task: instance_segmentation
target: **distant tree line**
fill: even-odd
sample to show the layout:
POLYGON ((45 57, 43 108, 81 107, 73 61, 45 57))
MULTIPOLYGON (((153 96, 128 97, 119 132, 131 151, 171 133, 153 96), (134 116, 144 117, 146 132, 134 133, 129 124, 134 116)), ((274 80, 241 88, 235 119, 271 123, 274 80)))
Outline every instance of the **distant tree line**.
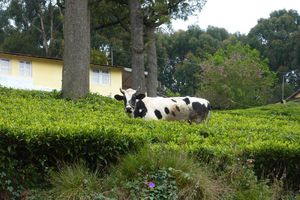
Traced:
MULTIPOLYGON (((282 79, 284 76, 286 95, 299 88, 300 58, 300 16, 295 10, 281 10, 272 12, 268 19, 260 19, 255 27, 246 35, 238 33, 230 34, 223 28, 209 27, 205 31, 196 26, 189 27, 187 31, 172 31, 170 24, 171 19, 186 19, 191 14, 204 6, 205 1, 183 1, 177 0, 165 2, 166 1, 154 1, 118 0, 89 0, 91 36, 91 62, 99 64, 110 64, 136 68, 140 71, 137 77, 145 70, 150 72, 147 92, 154 97, 158 91, 167 95, 200 95, 208 98, 219 107, 226 108, 259 105, 280 100, 282 79), (139 43, 133 42, 137 37, 131 34, 139 25, 134 28, 132 20, 137 18, 129 15, 134 14, 132 8, 137 8, 135 16, 142 16, 140 22, 133 22, 144 26, 138 29, 142 35, 139 43), (166 24, 168 28, 160 29, 162 24, 166 24)), ((57 0, 10 0, 12 1, 2 0, 0 14, 0 50, 53 57, 62 57, 64 42, 63 34, 65 10, 65 2, 57 0)), ((133 87, 138 87, 141 80, 136 80, 138 84, 133 87)))

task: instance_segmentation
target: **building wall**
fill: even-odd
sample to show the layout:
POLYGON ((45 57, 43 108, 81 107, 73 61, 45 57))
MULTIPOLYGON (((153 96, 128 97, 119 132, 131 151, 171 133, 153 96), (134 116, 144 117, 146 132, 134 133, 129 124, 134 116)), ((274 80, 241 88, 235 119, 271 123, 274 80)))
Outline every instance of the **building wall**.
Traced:
MULTIPOLYGON (((9 74, 0 74, 0 85, 8 87, 23 89, 30 89, 39 90, 50 91, 54 89, 59 90, 61 89, 62 79, 62 68, 63 64, 62 60, 57 59, 50 59, 33 57, 29 56, 13 55, 4 53, 0 53, 0 59, 7 59, 10 61, 11 73, 9 74), (20 76, 20 61, 26 61, 31 62, 32 73, 32 77, 24 77, 20 76)), ((110 72, 110 83, 106 85, 103 85, 93 82, 90 75, 90 90, 91 92, 100 94, 104 96, 112 96, 117 93, 122 86, 122 72, 121 68, 110 67, 96 66, 97 69, 104 70, 110 72)))
MULTIPOLYGON (((110 85, 102 85, 96 84, 92 82, 92 78, 90 75, 90 90, 91 92, 95 92, 101 94, 105 94, 105 96, 109 96, 112 97, 120 91, 119 88, 122 88, 122 71, 119 69, 110 68, 109 70, 111 75, 110 85)), ((108 68, 104 68, 106 71, 107 69, 108 68)))
POLYGON ((35 59, 36 60, 32 60, 32 75, 33 81, 35 86, 39 86, 45 88, 49 88, 59 90, 61 89, 62 79, 62 62, 60 61, 51 60, 35 59))

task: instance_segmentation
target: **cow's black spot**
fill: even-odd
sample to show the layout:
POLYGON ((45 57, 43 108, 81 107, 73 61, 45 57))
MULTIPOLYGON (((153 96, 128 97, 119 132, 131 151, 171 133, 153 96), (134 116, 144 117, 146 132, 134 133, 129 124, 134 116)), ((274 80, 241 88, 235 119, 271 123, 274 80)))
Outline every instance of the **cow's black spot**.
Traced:
POLYGON ((139 117, 141 118, 145 117, 146 113, 147 113, 147 109, 143 101, 139 100, 141 101, 137 101, 136 104, 134 111, 134 116, 135 118, 139 117))
POLYGON ((193 110, 198 114, 201 116, 203 116, 207 115, 207 114, 209 110, 205 105, 198 102, 193 102, 192 105, 193 110))
POLYGON ((170 99, 174 102, 177 103, 177 101, 173 99, 170 99))
POLYGON ((180 112, 180 108, 176 105, 176 108, 178 112, 180 112))
POLYGON ((166 106, 164 110, 166 114, 169 114, 170 112, 168 108, 166 106))
MULTIPOLYGON (((136 102, 136 94, 133 94, 131 98, 128 103, 133 107, 133 109, 136 102)), ((127 102, 125 102, 126 103, 127 105, 127 102)), ((125 97, 125 99, 126 99, 126 98, 125 97)))
POLYGON ((192 105, 193 110, 197 113, 198 116, 200 116, 202 120, 206 118, 208 114, 209 110, 207 106, 204 105, 206 104, 202 104, 198 102, 193 102, 192 105))
POLYGON ((162 116, 160 111, 159 110, 155 110, 154 112, 156 116, 158 119, 162 119, 162 116))
POLYGON ((190 104, 190 101, 188 97, 184 98, 183 100, 183 102, 184 100, 187 105, 190 104))
POLYGON ((172 111, 171 113, 175 118, 176 116, 176 115, 174 111, 172 111))
POLYGON ((206 108, 205 105, 200 104, 202 103, 197 102, 193 102, 192 105, 193 110, 197 112, 196 113, 200 114, 203 113, 203 112, 205 109, 206 108))

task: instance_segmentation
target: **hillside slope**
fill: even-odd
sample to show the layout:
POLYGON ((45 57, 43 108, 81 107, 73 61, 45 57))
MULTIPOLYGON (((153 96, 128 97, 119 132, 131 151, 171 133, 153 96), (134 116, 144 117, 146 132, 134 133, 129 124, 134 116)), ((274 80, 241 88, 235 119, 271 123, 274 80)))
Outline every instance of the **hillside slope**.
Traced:
POLYGON ((226 111, 212 111, 209 124, 191 125, 184 122, 146 121, 139 119, 131 119, 126 116, 123 110, 123 104, 109 98, 92 95, 85 99, 76 101, 62 100, 57 92, 48 93, 33 91, 12 90, 0 87, 0 170, 18 169, 18 175, 30 176, 32 170, 43 177, 49 170, 58 166, 60 162, 70 162, 74 160, 83 159, 92 167, 104 168, 110 164, 118 161, 121 155, 140 148, 146 143, 166 143, 172 148, 182 148, 198 156, 198 158, 206 162, 217 162, 221 166, 238 159, 246 161, 253 160, 256 172, 259 176, 270 177, 286 177, 289 184, 293 187, 300 187, 300 105, 296 103, 270 105, 256 108, 226 111), (32 166, 28 171, 28 166, 32 166))

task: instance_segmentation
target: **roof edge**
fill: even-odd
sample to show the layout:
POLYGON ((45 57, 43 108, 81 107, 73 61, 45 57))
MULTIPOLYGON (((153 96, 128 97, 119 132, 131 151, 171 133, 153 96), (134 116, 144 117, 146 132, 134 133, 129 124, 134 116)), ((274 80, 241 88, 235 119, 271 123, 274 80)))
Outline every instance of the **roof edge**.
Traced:
MULTIPOLYGON (((23 56, 42 59, 47 59, 52 60, 59 61, 63 62, 63 59, 61 58, 54 57, 40 56, 29 54, 20 53, 10 52, 0 51, 0 54, 4 54, 16 56, 23 56)), ((114 68, 119 68, 124 69, 126 68, 122 66, 110 65, 98 64, 94 63, 90 63, 90 65, 99 66, 114 68)))

